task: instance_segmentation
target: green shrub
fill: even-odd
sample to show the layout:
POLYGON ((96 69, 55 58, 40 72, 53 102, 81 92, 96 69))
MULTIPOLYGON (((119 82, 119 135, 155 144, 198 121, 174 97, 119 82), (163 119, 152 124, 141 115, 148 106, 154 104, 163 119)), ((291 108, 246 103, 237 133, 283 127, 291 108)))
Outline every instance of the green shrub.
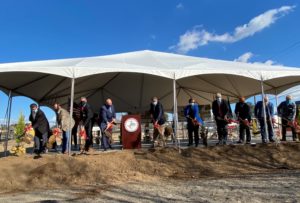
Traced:
POLYGON ((21 140, 19 139, 23 136, 25 127, 25 117, 21 111, 19 118, 18 117, 18 122, 15 128, 15 132, 14 132, 15 134, 17 144, 18 142, 19 144, 21 140))

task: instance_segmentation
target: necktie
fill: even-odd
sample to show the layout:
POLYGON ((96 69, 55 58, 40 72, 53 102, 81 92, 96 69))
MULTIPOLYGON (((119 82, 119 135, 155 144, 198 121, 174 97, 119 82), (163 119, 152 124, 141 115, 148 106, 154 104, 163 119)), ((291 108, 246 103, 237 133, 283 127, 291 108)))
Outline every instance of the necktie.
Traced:
POLYGON ((218 103, 219 105, 218 104, 219 108, 219 114, 222 118, 223 115, 221 107, 221 103, 218 103))

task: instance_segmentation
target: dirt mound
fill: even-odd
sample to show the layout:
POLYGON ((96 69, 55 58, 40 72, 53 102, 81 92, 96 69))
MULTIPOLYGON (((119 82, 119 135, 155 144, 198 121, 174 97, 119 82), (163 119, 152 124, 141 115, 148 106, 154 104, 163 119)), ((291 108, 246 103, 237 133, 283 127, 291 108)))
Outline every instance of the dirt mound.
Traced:
POLYGON ((131 181, 152 181, 163 178, 182 179, 211 178, 248 174, 265 173, 283 170, 300 170, 300 143, 286 143, 288 144, 272 145, 242 146, 238 145, 201 148, 190 148, 183 150, 179 153, 178 149, 173 148, 169 148, 150 150, 145 149, 136 151, 132 151, 126 150, 107 153, 95 152, 85 155, 71 157, 64 155, 44 155, 43 158, 34 160, 32 156, 28 155, 21 157, 9 157, 0 159, 0 168, 1 172, 0 187, 0 191, 17 191, 30 189, 47 188, 74 187, 90 185, 121 183, 131 181))

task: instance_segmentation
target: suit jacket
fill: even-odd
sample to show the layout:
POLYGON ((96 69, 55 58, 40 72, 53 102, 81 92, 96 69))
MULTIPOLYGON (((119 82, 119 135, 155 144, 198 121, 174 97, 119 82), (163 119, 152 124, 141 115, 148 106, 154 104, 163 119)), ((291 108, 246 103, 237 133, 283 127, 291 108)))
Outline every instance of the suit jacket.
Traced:
POLYGON ((187 105, 184 110, 184 114, 187 119, 187 120, 188 123, 192 123, 192 120, 189 118, 196 119, 199 123, 203 124, 203 122, 200 116, 199 111, 199 106, 200 105, 196 104, 192 106, 191 105, 187 105))
MULTIPOLYGON (((263 105, 262 101, 259 101, 255 106, 255 111, 254 109, 255 117, 257 117, 259 119, 260 119, 264 118, 263 105)), ((266 113, 267 119, 269 119, 273 117, 274 115, 274 107, 272 103, 271 102, 268 102, 267 106, 266 104, 266 113)))
POLYGON ((99 117, 99 119, 101 131, 104 131, 106 129, 107 125, 107 123, 112 121, 112 120, 116 118, 116 114, 114 106, 103 105, 100 110, 99 117))
POLYGON ((222 99, 220 105, 219 104, 217 100, 213 101, 212 106, 213 116, 214 114, 216 121, 218 116, 219 117, 223 119, 224 119, 225 115, 226 117, 229 112, 229 109, 228 104, 226 100, 222 99))
POLYGON ((164 114, 164 110, 162 104, 159 102, 155 105, 151 103, 150 106, 150 115, 151 115, 154 122, 156 122, 157 121, 159 125, 163 125, 165 123, 164 114))
POLYGON ((72 118, 71 124, 70 121, 70 115, 68 111, 62 108, 60 108, 57 113, 57 119, 58 123, 63 131, 68 131, 72 129, 75 123, 74 119, 72 118))
POLYGON ((32 113, 30 114, 29 118, 30 122, 31 120, 32 126, 36 132, 37 133, 43 134, 47 132, 49 132, 50 126, 49 128, 49 123, 44 113, 41 109, 37 109, 39 110, 37 111, 34 119, 32 113))
POLYGON ((90 105, 87 102, 84 106, 80 106, 80 120, 82 121, 84 126, 88 126, 91 122, 91 120, 93 117, 93 112, 90 105))
POLYGON ((251 111, 250 107, 247 103, 243 103, 239 102, 237 104, 236 102, 235 110, 235 114, 240 118, 244 120, 247 119, 250 123, 251 119, 251 114, 250 110, 251 111))
POLYGON ((293 102, 292 102, 289 104, 288 105, 286 101, 282 101, 278 107, 277 112, 278 110, 278 115, 289 120, 294 120, 296 116, 296 104, 293 102))

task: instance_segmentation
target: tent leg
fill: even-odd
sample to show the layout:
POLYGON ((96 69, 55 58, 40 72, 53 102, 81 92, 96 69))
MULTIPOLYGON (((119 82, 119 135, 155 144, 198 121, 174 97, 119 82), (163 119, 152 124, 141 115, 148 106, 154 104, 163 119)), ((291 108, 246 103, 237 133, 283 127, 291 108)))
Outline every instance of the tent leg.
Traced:
POLYGON ((254 104, 255 106, 257 102, 256 99, 256 94, 254 97, 254 104))
POLYGON ((11 113, 12 99, 11 90, 9 93, 8 100, 8 104, 7 108, 8 112, 7 129, 6 135, 5 138, 4 153, 5 158, 7 156, 8 142, 8 138, 10 131, 10 125, 11 113))
POLYGON ((263 109, 264 121, 265 129, 266 139, 270 138, 269 137, 267 122, 266 113, 266 105, 264 101, 265 94, 264 92, 263 79, 261 79, 261 87, 262 99, 263 109))
MULTIPOLYGON (((278 111, 277 113, 278 123, 278 128, 280 137, 282 137, 282 131, 281 126, 282 128, 281 123, 278 115, 278 111)), ((276 90, 275 99, 276 105, 276 109, 277 111, 278 103, 278 97, 277 92, 276 90)), ((279 141, 277 139, 277 135, 276 137, 276 141, 279 141)))
MULTIPOLYGON (((75 80, 73 77, 71 80, 71 92, 70 107, 70 123, 72 123, 73 114, 73 110, 74 96, 74 92, 75 80)), ((69 155, 71 155, 72 139, 71 140, 72 136, 72 128, 70 128, 69 131, 68 147, 68 151, 69 155)))
POLYGON ((175 77, 174 75, 173 84, 173 115, 174 129, 174 133, 175 143, 176 145, 179 149, 180 151, 180 143, 178 139, 177 138, 178 123, 178 119, 177 104, 176 86, 176 82, 175 77))

